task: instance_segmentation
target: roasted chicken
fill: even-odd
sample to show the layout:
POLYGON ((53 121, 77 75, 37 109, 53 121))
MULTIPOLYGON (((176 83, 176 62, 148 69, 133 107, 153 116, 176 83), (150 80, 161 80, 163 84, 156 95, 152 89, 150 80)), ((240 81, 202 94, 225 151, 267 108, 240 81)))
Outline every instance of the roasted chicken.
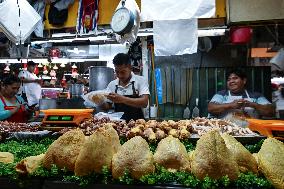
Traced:
POLYGON ((61 136, 55 141, 50 145, 46 153, 45 154, 43 162, 43 166, 48 169, 50 169, 52 165, 53 164, 57 165, 60 168, 66 168, 70 171, 74 171, 76 161, 82 146, 83 146, 85 139, 85 137, 83 133, 80 129, 77 129, 69 131, 68 132, 61 136))
POLYGON ((121 147, 118 134, 113 128, 111 124, 104 124, 104 126, 100 128, 86 140, 81 149, 75 165, 75 175, 82 176, 87 175, 93 172, 101 173, 103 166, 107 166, 107 168, 111 169, 111 161, 113 156, 121 147))
POLYGON ((146 175, 154 172, 155 170, 154 162, 152 153, 151 152, 148 144, 146 140, 139 136, 135 136, 137 137, 132 138, 122 145, 121 149, 113 156, 112 161, 112 174, 115 179, 116 179, 122 176, 125 172, 126 171, 130 171, 129 172, 132 177, 133 178, 138 179, 144 175, 146 175))
POLYGON ((276 139, 272 138, 267 138, 264 142, 257 156, 259 164, 260 170, 265 176, 273 185, 275 188, 280 189, 284 189, 284 144, 276 139))
POLYGON ((154 162, 164 167, 170 171, 190 171, 190 164, 187 152, 185 146, 181 143, 179 139, 172 136, 168 136, 168 137, 163 139, 159 142, 158 146, 154 155, 154 162))
POLYGON ((203 179, 207 176, 214 179, 219 179, 224 176, 228 176, 230 180, 236 180, 239 174, 238 165, 234 157, 228 148, 227 148, 225 143, 218 130, 212 130, 206 134, 201 137, 197 142, 196 148, 193 153, 192 156, 191 168, 194 175, 199 179, 203 179))

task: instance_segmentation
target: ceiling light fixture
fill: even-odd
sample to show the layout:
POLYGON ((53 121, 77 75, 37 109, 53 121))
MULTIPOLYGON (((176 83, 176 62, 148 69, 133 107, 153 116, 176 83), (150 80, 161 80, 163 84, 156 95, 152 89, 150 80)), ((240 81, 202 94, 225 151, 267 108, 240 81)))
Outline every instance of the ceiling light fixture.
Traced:
POLYGON ((77 69, 77 67, 75 63, 74 63, 71 68, 73 69, 77 69))
POLYGON ((47 66, 44 66, 44 69, 43 74, 46 75, 48 74, 47 66))
POLYGON ((6 64, 6 66, 4 70, 5 71, 9 72, 10 70, 9 64, 6 64))
POLYGON ((39 63, 37 67, 40 68, 44 67, 43 66, 42 63, 39 63))
POLYGON ((56 64, 55 64, 53 68, 55 70, 59 69, 58 68, 56 64))

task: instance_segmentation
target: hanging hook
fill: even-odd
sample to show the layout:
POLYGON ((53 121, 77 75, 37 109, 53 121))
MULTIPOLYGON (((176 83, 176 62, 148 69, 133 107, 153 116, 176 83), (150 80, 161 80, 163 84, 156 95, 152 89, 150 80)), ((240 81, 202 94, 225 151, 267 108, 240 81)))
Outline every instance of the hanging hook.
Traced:
POLYGON ((122 5, 124 8, 126 0, 122 0, 122 5))

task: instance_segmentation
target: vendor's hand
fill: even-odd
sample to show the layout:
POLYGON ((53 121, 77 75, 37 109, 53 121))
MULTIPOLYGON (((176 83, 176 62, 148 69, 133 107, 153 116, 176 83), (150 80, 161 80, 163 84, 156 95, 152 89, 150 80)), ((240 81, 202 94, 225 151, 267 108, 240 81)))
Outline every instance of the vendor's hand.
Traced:
POLYGON ((124 103, 126 97, 123 96, 116 93, 111 93, 106 96, 109 100, 110 100, 115 103, 124 103))
POLYGON ((242 99, 238 99, 240 100, 234 100, 234 101, 230 103, 232 109, 239 109, 243 108, 243 105, 244 103, 242 99))
POLYGON ((244 100, 244 104, 243 105, 244 107, 248 107, 255 108, 255 107, 257 104, 257 103, 246 100, 244 100))

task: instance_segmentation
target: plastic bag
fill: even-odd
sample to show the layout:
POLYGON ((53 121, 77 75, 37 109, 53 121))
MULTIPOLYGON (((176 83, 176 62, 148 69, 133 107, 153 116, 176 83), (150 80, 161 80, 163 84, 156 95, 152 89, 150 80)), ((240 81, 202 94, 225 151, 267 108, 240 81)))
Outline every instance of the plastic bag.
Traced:
POLYGON ((112 121, 119 121, 123 120, 120 118, 123 116, 124 112, 110 112, 108 113, 100 112, 96 114, 95 113, 95 117, 98 117, 99 119, 107 117, 108 118, 112 121))
POLYGON ((232 113, 228 113, 224 118, 221 119, 227 120, 231 122, 232 122, 240 127, 247 128, 249 123, 248 122, 245 117, 239 116, 232 113))
POLYGON ((35 29, 38 23, 42 21, 40 16, 35 10, 26 0, 19 0, 17 5, 17 0, 7 0, 1 3, 0 4, 0 27, 3 31, 6 36, 14 43, 24 42, 30 35, 35 29), (19 15, 18 5, 19 3, 20 13, 20 18, 19 15), (19 25, 20 22, 20 27, 19 25))
POLYGON ((198 36, 198 25, 197 18, 193 18, 191 19, 180 20, 154 21, 153 24, 154 40, 155 46, 154 51, 156 56, 168 56, 175 55, 192 54, 197 52, 198 36))
POLYGON ((209 18, 215 15, 215 0, 183 0, 175 1, 155 0, 141 0, 141 20, 142 22, 158 20, 177 20, 181 19, 200 18, 209 18))
POLYGON ((84 103, 86 107, 98 107, 104 103, 108 102, 112 102, 106 98, 106 95, 110 94, 105 90, 99 90, 97 91, 93 91, 84 95, 82 95, 82 97, 85 101, 84 103), (101 98, 96 101, 98 102, 93 101, 92 97, 98 95, 99 95, 99 98, 101 98))

